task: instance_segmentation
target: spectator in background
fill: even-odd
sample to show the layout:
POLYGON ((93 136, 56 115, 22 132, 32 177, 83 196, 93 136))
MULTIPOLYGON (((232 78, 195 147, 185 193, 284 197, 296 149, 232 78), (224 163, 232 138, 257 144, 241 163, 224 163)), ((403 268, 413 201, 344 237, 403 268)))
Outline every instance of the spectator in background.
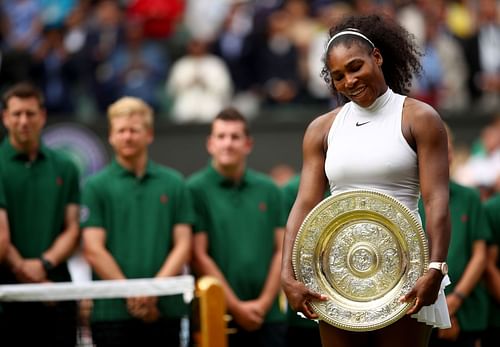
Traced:
POLYGON ((231 8, 247 2, 246 0, 234 0, 230 1, 224 0, 185 0, 186 6, 183 22, 186 30, 194 36, 209 42, 216 40, 220 32, 223 23, 230 14, 231 8))
POLYGON ((253 7, 251 3, 247 1, 237 1, 232 3, 230 7, 220 30, 214 39, 212 45, 212 49, 215 54, 223 59, 230 73, 234 88, 233 105, 249 118, 257 116, 258 111, 260 104, 260 99, 257 92, 256 79, 256 70, 255 61, 253 57, 256 42, 254 33, 253 14, 253 7))
MULTIPOLYGON (((481 281, 486 265, 486 254, 487 244, 491 237, 491 232, 480 197, 479 192, 472 188, 460 185, 452 181, 449 186, 450 194, 451 237, 447 260, 449 267, 449 275, 451 283, 445 290, 449 313, 451 317, 452 326, 448 329, 434 330, 429 345, 431 347, 450 347, 454 346, 467 347, 475 347, 479 341, 488 324, 488 296, 485 286, 481 281)), ((448 127, 448 148, 449 164, 451 165, 453 158, 453 136, 448 127)), ((425 213, 421 200, 418 208, 425 226, 425 213)))
POLYGON ((109 105, 118 98, 118 89, 117 80, 113 78, 115 72, 110 60, 117 48, 123 41, 124 37, 123 18, 123 12, 117 1, 109 0, 102 0, 96 4, 92 13, 93 19, 89 25, 88 33, 85 45, 85 53, 87 64, 88 75, 87 88, 96 104, 98 111, 104 113, 109 105))
POLYGON ((351 5, 344 2, 334 2, 336 3, 318 6, 317 13, 318 28, 311 40, 309 44, 307 60, 307 79, 306 83, 308 92, 314 99, 329 102, 331 99, 331 91, 322 78, 319 72, 322 68, 322 61, 324 54, 325 45, 328 40, 328 29, 333 25, 341 18, 353 12, 351 5))
POLYGON ((274 182, 280 187, 286 185, 289 181, 291 179, 295 176, 295 172, 294 168, 290 165, 285 163, 279 163, 275 165, 269 170, 269 175, 274 182))
POLYGON ((192 37, 187 44, 187 54, 176 61, 173 65, 166 84, 166 91, 167 95, 171 100, 171 120, 176 123, 209 123, 217 113, 229 104, 233 90, 231 77, 226 65, 222 59, 208 52, 208 42, 202 39, 192 37))
MULTIPOLYGON (((82 220, 83 248, 85 257, 93 269, 95 279, 108 280, 178 276, 191 257, 191 226, 195 220, 191 198, 180 174, 172 169, 154 163, 148 156, 148 148, 153 140, 153 110, 142 100, 132 97, 124 97, 112 104, 108 110, 109 128, 109 141, 115 153, 114 161, 89 179, 84 188, 82 202, 82 220)), ((180 318, 188 312, 181 295, 162 297, 132 297, 125 299, 94 300, 91 322, 92 337, 97 346, 178 346, 180 341, 180 318)))
POLYGON ((63 42, 64 48, 67 53, 75 74, 75 78, 73 79, 71 84, 73 93, 72 96, 75 107, 73 115, 79 119, 91 119, 98 118, 98 114, 90 88, 89 88, 92 75, 89 68, 89 62, 86 55, 86 42, 88 38, 89 26, 91 19, 90 13, 92 8, 89 1, 84 0, 79 2, 68 15, 65 20, 63 35, 63 42))
POLYGON ((46 109, 50 114, 59 115, 71 116, 75 109, 73 87, 74 83, 77 78, 77 68, 63 43, 63 29, 55 27, 45 27, 41 42, 39 46, 33 54, 34 62, 33 70, 34 78, 41 87, 44 95, 46 109))
POLYGON ((468 85, 474 107, 476 107, 479 113, 490 112, 497 110, 500 106, 500 25, 498 11, 498 1, 494 0, 479 0, 477 3, 477 13, 478 21, 476 31, 471 37, 464 40, 463 45, 464 51, 468 66, 468 85))
MULTIPOLYGON (((434 50, 439 61, 440 69, 442 74, 440 80, 434 85, 438 87, 435 96, 435 106, 439 109, 444 111, 457 112, 464 111, 470 103, 470 98, 467 89, 466 81, 467 71, 467 66, 464 55, 459 42, 448 30, 445 25, 446 13, 446 8, 443 3, 443 8, 434 10, 435 12, 425 14, 426 26, 426 37, 425 41, 430 50, 434 50)), ((427 76, 432 75, 432 70, 429 70, 427 76)), ((424 61, 424 71, 426 70, 424 61)))
POLYGON ((88 23, 90 16, 90 7, 88 1, 82 1, 77 5, 75 6, 65 19, 64 24, 64 47, 71 55, 79 55, 83 52, 88 33, 88 23))
MULTIPOLYGON (((314 18, 313 19, 310 1, 302 0, 284 0, 283 9, 289 16, 289 22, 287 30, 289 38, 290 38, 297 50, 298 55, 298 72, 301 85, 306 84, 308 73, 307 69, 309 48, 319 26, 314 18)), ((321 68, 317 68, 316 75, 321 70, 321 68)), ((323 29, 326 33, 327 28, 323 29)))
POLYGON ((428 103, 439 110, 456 112, 465 110, 469 103, 469 99, 466 84, 466 62, 459 42, 449 31, 446 21, 448 7, 444 0, 420 0, 416 3, 409 3, 398 11, 398 21, 415 35, 424 54, 422 58, 422 66, 423 70, 421 76, 415 76, 411 94, 415 98, 428 103))
POLYGON ((266 27, 266 31, 261 41, 257 43, 254 63, 256 67, 256 72, 262 99, 266 105, 284 104, 298 100, 302 85, 299 70, 299 56, 298 49, 290 37, 288 31, 290 23, 290 16, 285 10, 276 10, 267 17, 266 27))
MULTIPOLYGON (((267 31, 267 26, 268 18, 273 12, 278 10, 282 8, 285 0, 256 0, 251 3, 253 15, 253 29, 254 34, 258 35, 263 34, 267 31)), ((243 0, 241 1, 247 1, 243 0)))
POLYGON ((451 2, 447 1, 447 7, 446 24, 450 32, 456 37, 462 39, 469 37, 473 34, 474 30, 474 20, 473 7, 475 4, 475 2, 465 1, 453 1, 451 2))
POLYGON ((207 149, 211 157, 211 162, 206 168, 192 175, 187 182, 192 192, 198 219, 194 239, 193 268, 198 276, 209 275, 218 278, 222 284, 225 295, 228 312, 233 318, 229 325, 236 329, 236 333, 228 335, 229 347, 277 347, 284 346, 285 327, 285 317, 279 306, 278 296, 280 289, 279 278, 284 220, 282 195, 278 187, 266 175, 255 172, 247 167, 247 158, 252 149, 253 144, 246 119, 232 107, 221 111, 212 122, 210 133, 207 140, 207 149))
POLYGON ((482 200, 486 200, 493 192, 496 181, 500 174, 500 117, 496 117, 483 128, 478 139, 473 142, 471 148, 471 153, 468 159, 457 173, 457 177, 462 184, 480 188, 482 200))
POLYGON ((143 28, 144 36, 149 39, 155 39, 159 41, 170 37, 175 31, 178 24, 184 13, 184 4, 185 0, 136 0, 132 1, 125 1, 128 20, 140 20, 143 24, 143 28))
POLYGON ((482 347, 497 347, 500 340, 500 255, 499 251, 500 243, 500 194, 498 194, 485 202, 485 208, 492 232, 492 241, 488 248, 487 261, 485 275, 486 284, 490 295, 490 299, 488 328, 485 333, 482 340, 482 347))
POLYGON ((85 0, 38 0, 40 7, 41 11, 41 15, 44 27, 62 28, 64 24, 67 17, 78 4, 80 2, 87 1, 85 0))
POLYGON ((43 26, 40 12, 41 8, 37 0, 12 0, 0 2, 0 27, 2 39, 1 52, 0 87, 6 88, 16 83, 29 80, 31 71, 32 59, 31 55, 33 51, 39 43, 43 26))
MULTIPOLYGON (((7 252, 6 265, 2 270, 0 276, 2 283, 28 283, 65 282, 71 280, 66 261, 73 253, 77 245, 79 237, 78 221, 80 196, 78 170, 72 161, 61 154, 44 146, 40 140, 41 131, 46 121, 46 113, 41 92, 28 84, 18 84, 7 90, 3 97, 3 122, 9 134, 0 147, 0 178, 5 189, 6 207, 10 228, 11 243, 7 252)), ((76 325, 77 307, 75 301, 64 301, 55 303, 33 302, 3 303, 5 323, 2 327, 2 344, 9 346, 74 346, 76 342, 76 325)))
POLYGON ((110 58, 110 63, 113 68, 112 78, 117 88, 118 97, 129 96, 137 97, 143 100, 159 112, 160 108, 160 94, 162 85, 166 78, 169 62, 163 48, 158 41, 151 40, 147 40, 144 35, 144 23, 138 19, 129 19, 125 25, 124 41, 116 49, 110 58))

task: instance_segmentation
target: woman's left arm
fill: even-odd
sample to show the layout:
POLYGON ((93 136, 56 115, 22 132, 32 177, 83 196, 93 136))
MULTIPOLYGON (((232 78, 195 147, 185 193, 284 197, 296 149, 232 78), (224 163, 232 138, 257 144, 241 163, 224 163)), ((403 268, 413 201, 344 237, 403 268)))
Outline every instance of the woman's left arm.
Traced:
MULTIPOLYGON (((415 148, 418 160, 420 187, 426 215, 426 230, 429 242, 430 256, 430 262, 442 262, 446 261, 450 237, 449 194, 449 169, 447 136, 445 127, 438 113, 430 106, 422 102, 408 98, 403 111, 403 133, 411 145, 415 148)), ((420 308, 434 303, 439 291, 443 275, 437 270, 431 269, 419 279, 412 291, 403 297, 403 301, 409 301, 416 297, 415 305, 407 312, 411 314, 418 312, 420 308)))

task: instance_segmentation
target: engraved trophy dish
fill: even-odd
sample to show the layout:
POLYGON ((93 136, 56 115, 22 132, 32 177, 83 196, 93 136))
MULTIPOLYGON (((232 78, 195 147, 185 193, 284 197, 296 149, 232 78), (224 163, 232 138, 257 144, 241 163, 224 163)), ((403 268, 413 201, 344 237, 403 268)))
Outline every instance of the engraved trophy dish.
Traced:
POLYGON ((296 278, 312 290, 326 295, 329 300, 311 302, 312 309, 319 315, 320 319, 341 329, 353 331, 368 331, 382 328, 401 318, 414 303, 399 303, 399 298, 409 292, 419 277, 423 275, 427 269, 429 256, 426 236, 420 224, 408 208, 392 197, 378 192, 357 190, 329 197, 320 202, 307 216, 301 226, 294 243, 292 261, 296 278))

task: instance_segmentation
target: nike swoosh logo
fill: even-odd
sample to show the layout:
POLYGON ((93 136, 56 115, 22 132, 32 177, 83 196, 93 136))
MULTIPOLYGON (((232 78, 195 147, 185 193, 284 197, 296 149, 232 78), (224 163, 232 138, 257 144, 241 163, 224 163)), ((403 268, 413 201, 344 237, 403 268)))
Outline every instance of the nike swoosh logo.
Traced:
POLYGON ((356 126, 358 127, 366 124, 370 122, 371 121, 367 121, 362 123, 356 122, 356 126))

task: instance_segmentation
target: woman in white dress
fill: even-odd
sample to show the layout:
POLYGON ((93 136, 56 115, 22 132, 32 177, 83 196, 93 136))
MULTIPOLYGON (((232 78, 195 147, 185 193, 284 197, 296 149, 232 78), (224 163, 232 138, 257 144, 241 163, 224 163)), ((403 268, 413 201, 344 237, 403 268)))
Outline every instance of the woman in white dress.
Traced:
POLYGON ((425 225, 430 247, 430 269, 416 281, 413 289, 400 300, 412 303, 406 315, 389 326, 369 332, 354 332, 340 329, 323 321, 319 321, 322 343, 326 347, 380 346, 389 347, 394 346, 417 347, 427 346, 432 327, 449 327, 449 318, 442 288, 447 280, 445 261, 450 237, 447 146, 446 131, 439 115, 431 106, 403 95, 408 92, 412 76, 420 71, 419 52, 409 33, 394 21, 377 15, 347 17, 331 29, 325 52, 323 76, 342 105, 312 121, 305 134, 303 142, 303 164, 299 192, 287 224, 283 254, 282 273, 282 285, 292 308, 311 319, 319 318, 308 303, 315 300, 327 300, 324 295, 311 291, 294 277, 292 265, 292 248, 299 228, 305 217, 323 198, 325 189, 328 184, 332 195, 358 189, 379 191, 395 198, 405 205, 418 218, 417 202, 421 193, 428 218, 425 225))

